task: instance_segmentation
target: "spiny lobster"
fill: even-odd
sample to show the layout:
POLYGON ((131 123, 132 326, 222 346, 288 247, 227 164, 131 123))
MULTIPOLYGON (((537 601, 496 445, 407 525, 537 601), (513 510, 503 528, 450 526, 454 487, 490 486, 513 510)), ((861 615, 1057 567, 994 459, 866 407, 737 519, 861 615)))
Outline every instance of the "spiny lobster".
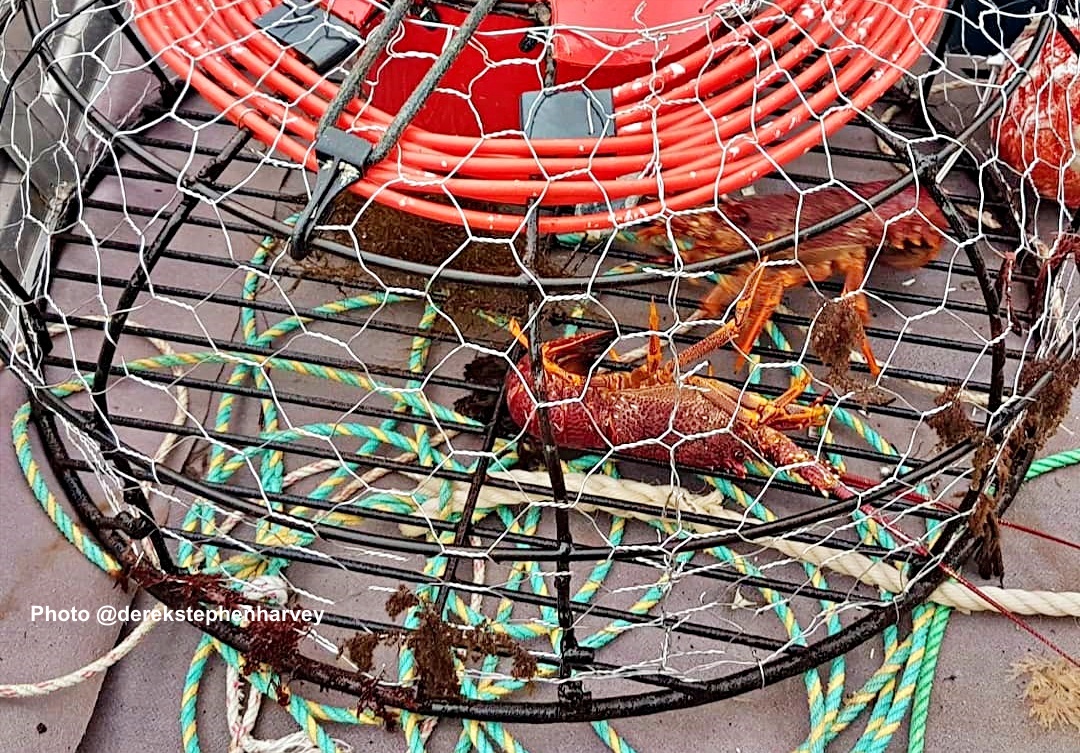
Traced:
MULTIPOLYGON (((903 270, 921 268, 938 256, 943 244, 942 228, 948 228, 947 220, 926 189, 910 186, 879 206, 838 227, 801 242, 796 248, 771 256, 744 326, 736 343, 740 353, 748 353, 788 288, 844 276, 844 294, 852 294, 852 303, 865 324, 870 322, 870 309, 862 291, 868 267, 876 260, 890 267, 903 270)), ((888 187, 892 181, 878 181, 820 190, 803 195, 791 192, 722 201, 723 214, 708 212, 674 216, 669 223, 683 262, 693 263, 746 250, 748 240, 757 245, 788 235, 798 228, 807 228, 852 207, 888 187)), ((701 303, 700 313, 715 318, 736 299, 757 267, 755 261, 724 271, 717 284, 701 303)), ((645 227, 620 233, 620 239, 671 249, 667 223, 657 222, 645 227)), ((865 332, 860 335, 862 351, 875 378, 881 372, 865 332)))
MULTIPOLYGON (((542 344, 545 401, 556 403, 547 410, 554 442, 570 449, 602 451, 619 446, 632 456, 663 461, 675 460, 692 466, 726 471, 742 478, 751 448, 777 466, 797 466, 797 473, 817 490, 844 500, 855 497, 832 468, 798 446, 781 431, 824 425, 827 413, 823 406, 795 403, 811 381, 807 372, 774 401, 713 379, 677 373, 735 338, 744 324, 765 270, 762 266, 748 280, 747 293, 736 302, 734 319, 682 352, 675 361, 663 362, 659 337, 651 334, 646 362, 631 372, 596 372, 594 366, 614 341, 612 331, 575 335, 542 344)), ((507 404, 512 421, 534 436, 540 436, 531 359, 527 354, 507 376, 507 404)), ((655 332, 660 324, 655 304, 650 315, 650 328, 655 332)), ((515 322, 511 323, 512 332, 524 345, 528 343, 515 322)))

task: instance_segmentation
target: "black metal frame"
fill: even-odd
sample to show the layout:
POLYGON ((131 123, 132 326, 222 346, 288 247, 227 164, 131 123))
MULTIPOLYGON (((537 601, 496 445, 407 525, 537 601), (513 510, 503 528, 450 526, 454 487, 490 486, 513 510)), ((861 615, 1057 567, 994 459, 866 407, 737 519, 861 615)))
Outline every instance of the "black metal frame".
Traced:
MULTIPOLYGON (((440 545, 343 529, 273 513, 248 501, 251 492, 240 485, 211 485, 153 465, 117 442, 111 425, 164 433, 182 428, 120 416, 109 408, 106 389, 111 377, 124 373, 114 362, 120 337, 148 335, 183 343, 183 334, 129 326, 125 312, 148 282, 158 261, 169 258, 218 267, 235 266, 227 260, 169 247, 182 223, 199 223, 191 214, 202 200, 212 200, 235 220, 228 228, 289 238, 291 229, 226 196, 216 182, 223 169, 239 158, 248 135, 241 131, 197 174, 182 178, 187 195, 154 240, 130 280, 97 278, 93 282, 122 289, 119 312, 106 324, 72 318, 67 321, 106 333, 96 361, 78 364, 93 375, 94 410, 78 410, 44 390, 30 389, 35 423, 47 447, 49 462, 82 521, 121 562, 132 566, 130 539, 149 536, 166 571, 172 566, 164 534, 228 548, 238 546, 237 540, 210 540, 175 529, 160 530, 105 517, 92 502, 79 475, 90 469, 70 456, 56 428, 57 417, 76 426, 97 442, 120 473, 132 481, 124 498, 147 517, 150 509, 136 481, 172 484, 222 506, 316 534, 322 538, 428 556, 444 553, 440 545)), ((550 722, 616 718, 698 705, 741 693, 820 665, 870 638, 927 597, 946 575, 930 563, 960 564, 972 547, 963 541, 962 520, 913 507, 899 493, 958 462, 974 448, 969 440, 951 447, 862 499, 869 504, 882 503, 882 509, 947 520, 945 531, 928 557, 858 545, 862 553, 905 561, 928 573, 897 600, 874 607, 842 631, 804 650, 788 646, 783 656, 711 682, 687 683, 660 676, 634 677, 643 684, 665 688, 630 696, 592 700, 572 683, 561 683, 559 702, 420 702, 397 686, 379 684, 374 697, 391 705, 437 715, 499 721, 550 722)), ((456 552, 446 577, 437 581, 407 569, 385 572, 404 582, 439 585, 440 606, 451 589, 467 594, 471 586, 455 579, 456 564, 464 556, 484 556, 496 561, 551 561, 565 574, 572 562, 614 559, 652 568, 641 552, 577 547, 570 535, 566 505, 558 505, 555 540, 499 534, 505 545, 492 548, 467 546, 470 535, 491 538, 492 533, 471 525, 468 509, 458 524, 434 522, 436 530, 454 530, 456 552)), ((163 147, 150 137, 121 133, 91 108, 57 66, 50 66, 51 75, 115 144, 147 166, 149 179, 174 182, 179 171, 150 149, 163 147)), ((726 545, 761 536, 787 534, 796 539, 817 540, 792 531, 850 510, 850 502, 820 503, 803 513, 687 542, 682 551, 726 545)), ((568 577, 559 578, 553 599, 513 591, 516 600, 554 607, 569 638, 562 656, 539 658, 558 667, 564 679, 579 665, 600 667, 593 657, 577 650, 572 634, 576 606, 570 602, 568 577)), ((369 680, 298 655, 279 668, 294 677, 367 697, 371 690, 369 680)), ((955 147, 938 153, 869 201, 874 206, 939 168, 995 113, 989 107, 955 138, 955 147)), ((634 284, 655 281, 654 275, 643 273, 610 280, 583 278, 541 279, 546 290, 611 287, 613 295, 642 300, 648 296, 633 289, 634 284)), ((969 267, 952 271, 976 277, 981 286, 989 318, 994 335, 1004 331, 1001 301, 978 248, 968 247, 969 267)), ((834 600, 845 595, 796 583, 713 570, 703 577, 762 586, 801 597, 834 600)), ((784 645, 773 639, 692 623, 682 623, 670 629, 774 652, 784 645)), ((1006 363, 1021 356, 1000 342, 994 346, 991 382, 968 387, 987 392, 992 409, 1001 404, 1006 363)), ((718 271, 792 245, 795 236, 775 240, 762 249, 686 267, 687 271, 718 271)), ((566 501, 566 490, 550 433, 543 447, 552 489, 525 489, 566 501)), ((483 462, 473 475, 439 470, 433 475, 470 483, 469 504, 475 504, 481 485, 499 485, 483 462)), ((157 286, 164 293, 274 311, 274 304, 246 302, 192 288, 157 286)), ((364 263, 412 273, 434 274, 435 268, 359 251, 364 263)), ((249 643, 242 629, 214 621, 199 627, 243 652, 249 643)), ((179 382, 196 389, 261 398, 260 390, 185 377, 179 382)), ((536 285, 534 278, 468 274, 470 284, 520 287, 536 285)), ((800 240, 824 232, 870 209, 859 205, 799 234, 800 240)), ((954 198, 926 180, 957 232, 965 228, 954 198)), ((998 412, 987 433, 998 437, 1022 410, 1025 400, 998 412)), ((387 629, 388 625, 330 614, 327 622, 352 629, 387 629)), ((1002 496, 1007 506, 1032 457, 1017 458, 1014 477, 1002 496)), ((487 450, 495 443, 495 420, 479 430, 461 425, 444 427, 479 434, 487 450)), ((57 315, 28 307, 36 339, 57 315)), ((312 246, 353 259, 356 251, 322 239, 312 239, 312 246)), ((626 611, 589 606, 591 614, 632 621, 641 619, 626 611)), ((539 241, 534 210, 529 215, 527 256, 535 253, 539 241)), ((392 513, 364 512, 370 519, 413 524, 417 519, 392 513)), ((911 420, 915 411, 880 405, 869 411, 911 420)), ((476 391, 476 384, 432 374, 431 382, 476 391)), ((43 340, 40 366, 72 366, 69 361, 50 356, 43 340)), ((372 322, 374 330, 414 334, 416 330, 384 322, 372 322)), ((910 342, 955 349, 963 344, 908 336, 910 342)), ((317 312, 287 310, 322 321, 347 322, 346 318, 317 312)), ((403 379, 417 377, 408 371, 371 368, 372 373, 403 379)), ((416 470, 411 465, 373 457, 372 463, 396 470, 416 470)), ((875 452, 836 447, 849 457, 885 458, 875 452)), ((107 210, 89 197, 93 179, 84 187, 83 208, 107 210)), ((597 498, 610 511, 632 510, 633 504, 597 498)), ((865 116, 862 125, 887 138, 889 129, 865 116)), ((278 400, 306 405, 310 396, 277 393, 278 400)), ((220 437, 239 447, 254 442, 254 438, 231 434, 220 437)), ((364 561, 338 560, 347 571, 366 572, 364 561)), ((313 503, 305 497, 265 494, 274 501, 313 503)), ((33 50, 54 62, 43 34, 33 50)), ((272 556, 303 561, 302 551, 274 551, 272 556)), ((969 511, 981 490, 969 490, 960 509, 969 511)), ((1031 50, 1039 50, 1052 24, 1044 23, 1031 50)), ((42 31, 31 6, 23 7, 33 31, 42 31)), ((151 585, 148 590, 168 602, 174 600, 166 589, 151 585)), ((146 373, 144 379, 177 383, 175 376, 146 373)), ((52 275, 76 280, 79 273, 57 267, 52 275)), ((685 514, 684 522, 716 523, 710 517, 685 514)), ((244 343, 224 343, 222 349, 252 352, 244 343)), ((1026 397, 1034 398, 1052 376, 1047 374, 1026 397)), ((56 243, 79 240, 75 233, 56 234, 56 243)), ((362 414, 385 419, 390 413, 364 408, 362 414)), ((265 197, 259 191, 240 189, 235 196, 265 197)), ((139 249, 107 241, 118 251, 135 252, 139 249)), ((325 359, 323 365, 349 368, 352 364, 325 359)), ((441 269, 440 278, 453 282, 458 275, 441 269)), ((773 487, 800 492, 800 487, 773 482, 773 487)), ((925 375, 896 372, 896 376, 932 380, 925 375)), ((1062 357, 1077 346, 1072 340, 1061 347, 1062 357)), ((321 457, 317 449, 303 448, 312 458, 321 457)), ((870 335, 891 336, 890 332, 871 329, 870 335)), ((928 304, 912 294, 908 302, 928 304)), ((305 362, 321 363, 304 353, 305 362)), ((0 342, 0 356, 10 357, 0 342)))

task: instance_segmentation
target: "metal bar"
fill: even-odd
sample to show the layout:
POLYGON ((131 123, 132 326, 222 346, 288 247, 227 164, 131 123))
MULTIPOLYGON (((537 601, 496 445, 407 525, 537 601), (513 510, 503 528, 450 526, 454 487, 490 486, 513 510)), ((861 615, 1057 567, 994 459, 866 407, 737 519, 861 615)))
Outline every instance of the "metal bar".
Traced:
MULTIPOLYGON (((206 185, 220 191, 229 193, 236 196, 260 200, 275 201, 287 200, 300 202, 304 199, 301 194, 285 194, 280 191, 266 190, 244 185, 230 186, 222 183, 218 180, 206 180, 206 185)), ((147 182, 164 183, 154 172, 134 167, 125 167, 123 179, 128 185, 129 191, 132 182, 141 180, 147 182)), ((90 175, 96 179, 100 176, 109 177, 115 175, 108 168, 100 166, 90 175)), ((183 153, 190 155, 191 149, 184 149, 183 153)), ((212 155, 218 150, 207 149, 212 155)), ((252 232, 259 233, 258 228, 252 228, 252 232)), ((255 166, 258 162, 252 161, 248 164, 255 166)), ((240 160, 235 160, 232 164, 236 164, 240 160)))
MULTIPOLYGON (((285 305, 269 301, 247 300, 241 296, 221 293, 208 293, 204 290, 168 285, 155 285, 155 290, 161 294, 239 308, 244 307, 292 316, 297 310, 285 305)), ((973 303, 966 303, 954 300, 945 302, 926 296, 881 289, 869 286, 865 290, 874 295, 880 295, 896 302, 917 305, 923 308, 942 306, 943 310, 953 312, 985 315, 987 310, 973 303)), ((126 283, 120 278, 60 268, 56 270, 56 277, 108 287, 126 287, 126 283)), ((330 322, 350 321, 344 314, 330 314, 301 309, 298 313, 306 318, 330 322)), ((649 300, 652 296, 635 291, 622 291, 611 295, 632 300, 649 300)), ((871 328, 870 332, 876 336, 896 340, 901 333, 897 330, 871 328)), ((840 291, 839 284, 826 282, 818 285, 824 292, 840 291)), ((687 300, 686 308, 695 309, 697 304, 687 300)), ((927 338, 931 336, 908 335, 904 336, 927 338)), ((597 322, 598 328, 604 328, 605 323, 597 322)), ((801 322, 808 324, 809 320, 804 318, 801 322)))
MULTIPOLYGON (((286 348, 274 350, 274 357, 310 365, 326 367, 350 372, 362 365, 365 371, 375 376, 407 380, 416 376, 407 370, 381 366, 299 352, 286 348)), ((204 348, 213 347, 220 351, 244 355, 267 356, 266 349, 232 340, 226 342, 208 343, 204 337, 175 332, 161 331, 143 327, 127 326, 123 332, 129 334, 159 332, 164 335, 163 339, 180 344, 199 346, 204 348)), ((462 378, 446 377, 434 372, 424 376, 428 383, 441 386, 453 387, 474 392, 496 392, 497 388, 474 384, 462 378)))
MULTIPOLYGON (((476 469, 470 482, 466 500, 454 533, 453 546, 460 547, 466 544, 473 526, 473 518, 481 491, 488 479, 488 472, 498 431, 500 413, 504 411, 507 387, 505 377, 501 382, 502 386, 499 392, 496 411, 489 422, 484 434, 482 454, 477 461, 476 469)), ((460 561, 459 557, 451 555, 448 559, 445 581, 448 585, 439 589, 435 606, 436 613, 442 616, 450 590, 449 584, 453 584, 457 579, 457 571, 460 561)))
MULTIPOLYGON (((906 344, 973 353, 983 352, 986 348, 976 343, 970 343, 938 337, 866 326, 865 330, 869 336, 896 342, 902 337, 906 344)), ((610 322, 588 318, 573 318, 563 315, 556 315, 551 318, 554 324, 575 324, 584 329, 606 330, 611 329, 610 322)), ((776 313, 770 319, 776 323, 784 323, 804 327, 809 326, 811 320, 805 316, 776 313)), ((625 335, 649 332, 647 328, 630 325, 620 322, 619 329, 625 335)), ((679 333, 671 337, 674 342, 691 344, 699 339, 691 335, 679 333)), ((1023 351, 1015 348, 1009 348, 1006 355, 1012 360, 1019 360, 1023 355, 1023 351)), ((642 300, 646 298, 646 294, 625 294, 624 298, 642 300)), ((767 352, 769 346, 759 347, 755 350, 759 352, 767 352)), ((779 355, 786 351, 776 350, 779 355)), ((612 362, 613 368, 619 364, 612 362)))
MULTIPOLYGON (((677 616, 642 614, 595 604, 572 604, 569 608, 576 617, 595 617, 626 622, 632 624, 653 626, 660 630, 735 644, 770 651, 779 651, 786 647, 789 641, 684 620, 677 616)), ((447 588, 452 582, 445 579, 435 578, 408 570, 341 558, 338 562, 349 571, 403 582, 437 586, 441 592, 447 592, 447 588)), ((479 587, 462 582, 452 584, 455 588, 464 592, 505 597, 520 603, 547 608, 555 607, 557 598, 498 587, 479 587)), ((205 540, 208 544, 246 551, 259 551, 268 556, 304 561, 296 555, 301 551, 294 548, 278 548, 272 552, 246 542, 240 542, 226 538, 205 540)), ((839 598, 843 601, 851 598, 849 592, 825 592, 829 601, 839 598)), ((798 593, 797 585, 789 584, 787 592, 810 599, 819 598, 808 593, 798 593)), ((771 579, 764 579, 764 588, 772 588, 774 584, 771 579)), ((872 608, 883 604, 874 604, 873 596, 868 596, 867 601, 872 608)), ((750 581, 738 580, 751 588, 750 581)))
MULTIPOLYGON (((599 260, 607 258, 648 264, 657 258, 633 250, 632 246, 617 241, 605 248, 578 248, 577 253, 587 258, 599 260)), ((110 239, 92 239, 76 232, 66 231, 55 234, 57 240, 91 247, 114 248, 118 251, 138 252, 138 245, 110 239)), ((133 204, 123 204, 90 198, 82 200, 85 209, 97 209, 140 217, 152 217, 158 215, 158 210, 133 204)), ((259 228, 216 217, 195 217, 188 219, 189 225, 217 230, 227 230, 244 234, 260 234, 259 228)), ((251 265, 229 258, 189 252, 184 252, 183 256, 201 264, 224 266, 234 269, 247 268, 266 269, 266 265, 251 265)), ((975 270, 959 261, 933 260, 921 269, 944 272, 955 276, 975 277, 975 270)), ((1015 244, 1016 236, 985 230, 981 235, 987 242, 1005 245, 1015 244)), ((275 267, 273 271, 283 277, 303 277, 293 269, 275 267)), ((288 201, 287 195, 278 193, 271 197, 276 201, 288 201)), ((1014 275, 1014 280, 1021 281, 1035 279, 1028 275, 1014 275)), ((994 270, 988 270, 992 278, 998 273, 994 270)), ((181 252, 171 252, 180 258, 181 252)), ((621 294, 621 291, 609 291, 613 294, 621 294)), ((286 239, 275 239, 283 244, 286 239)), ((347 286, 356 284, 343 281, 347 286)), ((658 276, 657 282, 664 280, 658 276)))
MULTIPOLYGON (((271 398, 279 404, 322 409, 333 414, 335 421, 340 421, 349 416, 378 419, 402 420, 402 414, 389 409, 378 408, 316 396, 275 389, 271 398)), ((210 395, 231 395, 261 400, 269 399, 271 394, 258 388, 186 376, 178 377, 170 371, 138 371, 138 379, 172 387, 203 391, 210 395)), ((483 426, 439 420, 423 415, 412 415, 404 422, 418 426, 433 427, 462 434, 483 435, 486 430, 483 426)), ((74 362, 61 356, 50 356, 44 362, 47 366, 70 367, 74 364, 81 372, 94 365, 90 362, 78 360, 74 362)), ((122 366, 114 366, 110 368, 110 376, 121 378, 130 376, 132 371, 122 366)), ((150 431, 157 431, 157 427, 141 427, 150 431)), ((123 421, 123 414, 117 414, 117 418, 123 421)))
MULTIPOLYGON (((398 624, 326 612, 322 617, 320 624, 356 631, 389 633, 394 632, 412 633, 416 628, 407 628, 398 624)), ((700 692, 702 688, 699 684, 682 681, 663 675, 642 673, 626 674, 624 678, 641 684, 675 689, 685 692, 700 692)), ((251 551, 238 545, 236 541, 205 536, 177 529, 167 529, 170 534, 199 545, 215 546, 220 549, 239 551, 251 551)), ((325 558, 295 549, 259 549, 265 556, 307 564, 325 564, 325 558)), ((425 576, 407 571, 391 571, 386 575, 402 582, 425 582, 425 576)), ((557 666, 560 660, 558 656, 532 651, 531 653, 540 665, 557 666)), ((594 669, 615 670, 620 667, 604 662, 594 661, 590 663, 594 669)), ((349 566, 349 561, 343 561, 344 569, 353 572, 366 572, 368 568, 361 569, 349 566)), ((522 592, 502 589, 510 599, 520 596, 522 592)), ((801 652, 809 650, 802 646, 785 646, 786 650, 801 652)), ((432 579, 433 584, 439 583, 432 579)))
MULTIPOLYGON (((257 551, 269 558, 289 560, 317 566, 328 567, 420 585, 441 586, 447 582, 445 578, 438 578, 423 572, 389 566, 384 561, 370 562, 348 557, 335 557, 331 565, 323 553, 294 547, 269 547, 230 537, 217 537, 174 529, 166 529, 173 535, 206 545, 241 551, 257 551)), ((691 569, 690 573, 703 579, 755 588, 769 589, 796 597, 844 604, 851 599, 851 589, 840 590, 810 586, 805 582, 790 581, 774 577, 752 576, 719 563, 691 569)), ((556 603, 554 597, 514 590, 500 586, 484 586, 463 581, 454 585, 463 593, 499 596, 537 606, 554 607, 556 603)), ((627 560, 625 564, 663 573, 668 565, 644 557, 636 560, 627 560)), ((878 551, 884 551, 894 561, 901 561, 895 550, 884 550, 880 546, 849 547, 867 557, 876 557, 878 551)), ((901 560, 918 569, 928 565, 926 558, 917 557, 901 560)), ((592 611, 592 605, 572 603, 572 607, 584 614, 600 614, 592 611)), ((617 611, 598 615, 621 619, 617 611)), ((478 527, 477 531, 489 536, 494 533, 478 527)), ((837 548, 844 548, 844 542, 835 541, 837 548)), ((527 561, 528 550, 523 550, 523 561, 527 561)), ((87 464, 81 463, 84 471, 91 472, 87 464)), ((867 595, 867 603, 873 603, 873 598, 867 595)), ((806 542, 820 544, 820 540, 811 540, 806 542)), ((65 467, 74 466, 78 463, 67 463, 65 467)))

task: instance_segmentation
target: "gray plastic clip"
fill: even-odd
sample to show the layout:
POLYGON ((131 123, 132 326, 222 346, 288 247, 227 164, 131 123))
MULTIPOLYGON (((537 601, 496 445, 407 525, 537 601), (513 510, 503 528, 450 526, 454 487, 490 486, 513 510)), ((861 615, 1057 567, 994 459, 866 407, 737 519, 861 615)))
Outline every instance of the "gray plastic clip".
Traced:
POLYGON ((613 98, 611 89, 595 90, 581 89, 548 93, 540 91, 528 92, 521 94, 521 123, 527 137, 540 139, 559 138, 596 138, 615 135, 613 98))
POLYGON ((361 33, 343 21, 330 15, 313 2, 301 2, 297 0, 285 0, 255 20, 255 24, 283 45, 303 56, 317 72, 324 73, 341 63, 362 43, 357 40, 361 33))

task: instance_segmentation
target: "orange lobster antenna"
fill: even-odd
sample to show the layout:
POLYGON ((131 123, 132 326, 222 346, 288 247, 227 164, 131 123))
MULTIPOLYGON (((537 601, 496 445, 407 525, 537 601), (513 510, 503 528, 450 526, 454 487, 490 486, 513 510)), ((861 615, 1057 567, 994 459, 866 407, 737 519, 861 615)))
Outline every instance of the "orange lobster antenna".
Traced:
POLYGON ((663 363, 662 347, 660 339, 656 332, 658 332, 660 327, 660 315, 656 304, 655 299, 651 299, 649 313, 649 328, 652 333, 649 337, 648 349, 646 358, 647 372, 651 374, 657 372, 663 363))
POLYGON ((529 340, 521 329, 515 318, 511 317, 508 323, 507 328, 513 336, 524 348, 529 349, 529 340))

